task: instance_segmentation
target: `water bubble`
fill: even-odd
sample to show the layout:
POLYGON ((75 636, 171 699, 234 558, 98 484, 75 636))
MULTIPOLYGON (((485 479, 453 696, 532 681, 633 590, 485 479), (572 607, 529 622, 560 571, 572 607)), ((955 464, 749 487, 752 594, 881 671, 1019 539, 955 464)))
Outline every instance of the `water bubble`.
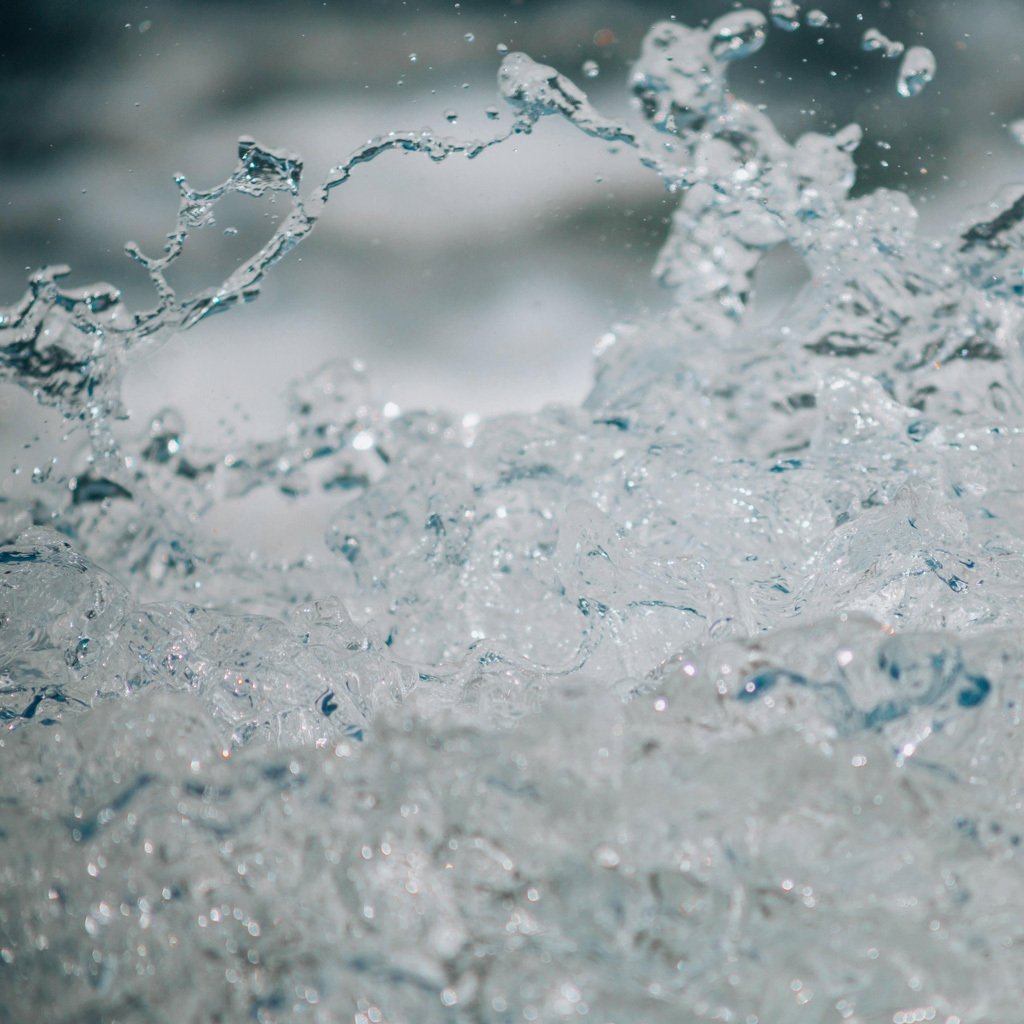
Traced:
POLYGON ((468 32, 464 34, 464 39, 467 43, 471 43, 475 41, 475 34, 471 32, 468 32))
POLYGON ((498 53, 503 55, 509 53, 509 48, 506 44, 502 43, 498 43, 496 46, 496 50, 498 53))
POLYGON ((444 111, 444 117, 449 124, 456 124, 458 119, 458 114, 456 110, 449 108, 444 111))
POLYGON ((770 8, 770 15, 776 27, 789 32, 796 31, 799 27, 799 17, 800 9, 795 0, 772 0, 770 8))
POLYGON ((806 13, 806 22, 809 26, 817 28, 827 27, 829 23, 829 17, 825 12, 819 9, 812 9, 806 13))
POLYGON ((933 80, 936 69, 936 60, 931 50, 922 46, 916 46, 909 49, 906 53, 901 64, 897 86, 897 92, 904 97, 912 97, 920 94, 927 85, 933 80))
POLYGON ((492 105, 485 108, 485 114, 489 120, 495 120, 499 119, 500 115, 499 109, 495 106, 492 105))
POLYGON ((598 77, 600 73, 600 68, 596 61, 592 60, 586 60, 582 66, 582 71, 585 76, 592 79, 598 77))
POLYGON ((710 49, 713 56, 721 60, 732 60, 744 58, 760 50, 766 39, 766 19, 760 12, 752 10, 741 10, 722 16, 712 23, 708 31, 711 38, 710 49))
POLYGON ((413 63, 417 62, 418 58, 418 53, 413 52, 408 55, 409 61, 413 63))

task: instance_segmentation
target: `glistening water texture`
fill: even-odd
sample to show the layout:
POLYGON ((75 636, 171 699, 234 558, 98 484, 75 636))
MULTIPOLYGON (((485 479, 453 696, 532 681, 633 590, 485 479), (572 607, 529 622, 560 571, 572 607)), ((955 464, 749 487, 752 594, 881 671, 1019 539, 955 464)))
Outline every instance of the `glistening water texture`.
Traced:
MULTIPOLYGON (((285 435, 221 451, 199 445, 171 407, 127 440, 118 393, 124 366, 204 317, 256 296, 267 268, 309 234, 331 194, 383 151, 472 156, 494 145, 410 132, 375 139, 304 196, 298 158, 243 139, 236 173, 205 193, 180 180, 181 214, 161 257, 130 249, 158 290, 153 310, 131 313, 111 286, 66 290, 59 267, 41 271, 0 323, 3 374, 63 413, 70 436, 54 461, 39 466, 24 501, 4 504, 0 575, 0 1021, 340 1021, 371 1022, 676 1021, 1000 1024, 1019 1018, 1024 946, 1022 654, 1022 260, 1024 188, 1010 189, 940 242, 915 238, 912 203, 894 190, 850 198, 859 128, 784 140, 765 113, 730 93, 728 67, 804 17, 795 3, 773 2, 771 16, 737 10, 701 30, 665 22, 652 27, 629 83, 642 115, 633 129, 602 117, 573 83, 520 53, 506 56, 498 78, 518 138, 551 113, 639 157, 680 199, 656 272, 676 297, 668 316, 608 332, 585 404, 479 422, 378 404, 358 368, 330 365, 294 383, 285 435), (177 295, 166 271, 232 193, 277 195, 293 205, 270 241, 222 283, 191 297, 177 295), (273 492, 298 513, 325 509, 324 541, 291 560, 258 556, 227 527, 273 492), (767 253, 788 247, 807 266, 808 282, 771 324, 747 316, 755 272, 767 253)), ((892 103, 910 102, 936 71, 930 52, 867 36, 894 57, 892 103)))

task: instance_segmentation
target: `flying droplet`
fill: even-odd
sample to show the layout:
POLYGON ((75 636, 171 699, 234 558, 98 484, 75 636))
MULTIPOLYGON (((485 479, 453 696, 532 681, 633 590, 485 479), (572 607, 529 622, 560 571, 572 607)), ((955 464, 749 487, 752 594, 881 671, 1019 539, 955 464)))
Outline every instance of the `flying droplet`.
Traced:
POLYGON ((599 65, 594 60, 588 60, 583 63, 582 68, 583 74, 588 78, 592 79, 598 77, 600 73, 599 65))
POLYGON ((806 13, 806 24, 812 27, 820 28, 828 26, 829 22, 828 15, 823 11, 819 9, 814 9, 806 13))
POLYGON ((770 13, 772 20, 776 27, 789 32, 796 31, 799 27, 799 5, 793 0, 771 0, 770 13))
POLYGON ((760 12, 752 10, 741 10, 723 16, 715 20, 708 29, 711 40, 709 49, 714 57, 721 60, 732 60, 741 59, 755 53, 763 46, 766 39, 766 19, 760 12))
POLYGON ((485 113, 488 119, 493 120, 497 120, 500 115, 499 109, 495 106, 489 106, 485 109, 485 113))
POLYGON ((876 28, 870 28, 863 34, 861 45, 862 49, 867 52, 881 52, 886 58, 893 58, 901 55, 905 48, 903 43, 887 37, 876 28))
POLYGON ((444 111, 444 116, 448 123, 453 124, 457 123, 458 117, 458 112, 450 108, 444 111))
POLYGON ((1014 141, 1020 145, 1024 146, 1024 119, 1020 119, 1012 123, 1008 126, 1010 134, 1014 141))
POLYGON ((415 63, 418 59, 418 54, 414 52, 409 54, 408 61, 415 63))
POLYGON ((471 43, 475 41, 475 34, 471 32, 467 32, 464 36, 464 38, 467 43, 471 43))
POLYGON ((931 50, 922 46, 916 46, 909 49, 906 53, 901 64, 897 87, 897 92, 904 97, 912 97, 917 95, 933 80, 936 69, 936 60, 931 50))
POLYGON ((507 54, 509 49, 507 45, 503 43, 498 43, 496 47, 497 52, 502 55, 507 54))

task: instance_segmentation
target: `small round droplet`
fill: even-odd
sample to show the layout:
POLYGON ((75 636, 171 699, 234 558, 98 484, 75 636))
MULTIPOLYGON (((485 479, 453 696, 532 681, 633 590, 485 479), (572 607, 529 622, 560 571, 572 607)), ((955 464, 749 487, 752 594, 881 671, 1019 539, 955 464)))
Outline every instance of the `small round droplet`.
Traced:
POLYGON ((819 9, 814 9, 807 12, 806 17, 806 22, 810 27, 821 28, 828 26, 829 20, 828 15, 823 11, 819 9))
POLYGON ((475 34, 471 32, 467 32, 464 36, 464 38, 467 43, 471 43, 475 41, 475 34))
POLYGON ((233 226, 225 227, 224 232, 223 232, 225 236, 236 236, 238 233, 238 228, 233 226))
POLYGON ((506 44, 502 43, 497 43, 496 50, 498 53, 503 55, 508 53, 509 48, 506 44))
POLYGON ((488 106, 485 110, 485 114, 489 120, 497 120, 500 115, 499 109, 495 106, 488 106))
POLYGON ((922 46, 916 46, 909 49, 906 53, 901 64, 897 86, 897 92, 904 97, 912 97, 920 94, 927 85, 933 80, 936 69, 936 60, 931 50, 922 46))
POLYGON ((415 63, 418 59, 418 54, 414 52, 410 53, 408 58, 410 62, 415 63))
POLYGON ((582 68, 583 74, 588 78, 597 78, 600 73, 599 65, 594 60, 588 60, 583 63, 582 68))
POLYGON ((449 124, 453 124, 457 123, 458 117, 458 112, 450 108, 444 111, 444 117, 449 124))
POLYGON ((594 852, 594 861, 600 867, 607 869, 613 869, 619 866, 621 859, 619 854, 614 847, 606 844, 598 847, 594 852))

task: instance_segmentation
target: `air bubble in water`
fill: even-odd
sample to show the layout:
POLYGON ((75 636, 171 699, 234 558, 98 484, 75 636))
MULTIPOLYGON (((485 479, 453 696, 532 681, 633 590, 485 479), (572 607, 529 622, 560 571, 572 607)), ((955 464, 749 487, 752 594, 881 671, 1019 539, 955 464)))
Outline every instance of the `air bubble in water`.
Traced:
POLYGON ((796 31, 799 27, 799 17, 800 9, 795 0, 772 0, 770 8, 770 15, 776 27, 789 32, 796 31))
POLYGON ((933 80, 936 69, 936 60, 931 50, 923 46, 916 46, 909 49, 906 53, 901 64, 897 86, 897 92, 904 97, 912 97, 920 94, 927 85, 933 80))
POLYGON ((754 10, 741 10, 719 17, 709 28, 711 54, 718 59, 723 60, 741 59, 755 53, 763 46, 766 39, 766 20, 763 14, 754 10))
POLYGON ((582 70, 585 77, 593 79, 598 77, 600 73, 600 68, 596 61, 592 60, 586 60, 582 66, 582 70))

